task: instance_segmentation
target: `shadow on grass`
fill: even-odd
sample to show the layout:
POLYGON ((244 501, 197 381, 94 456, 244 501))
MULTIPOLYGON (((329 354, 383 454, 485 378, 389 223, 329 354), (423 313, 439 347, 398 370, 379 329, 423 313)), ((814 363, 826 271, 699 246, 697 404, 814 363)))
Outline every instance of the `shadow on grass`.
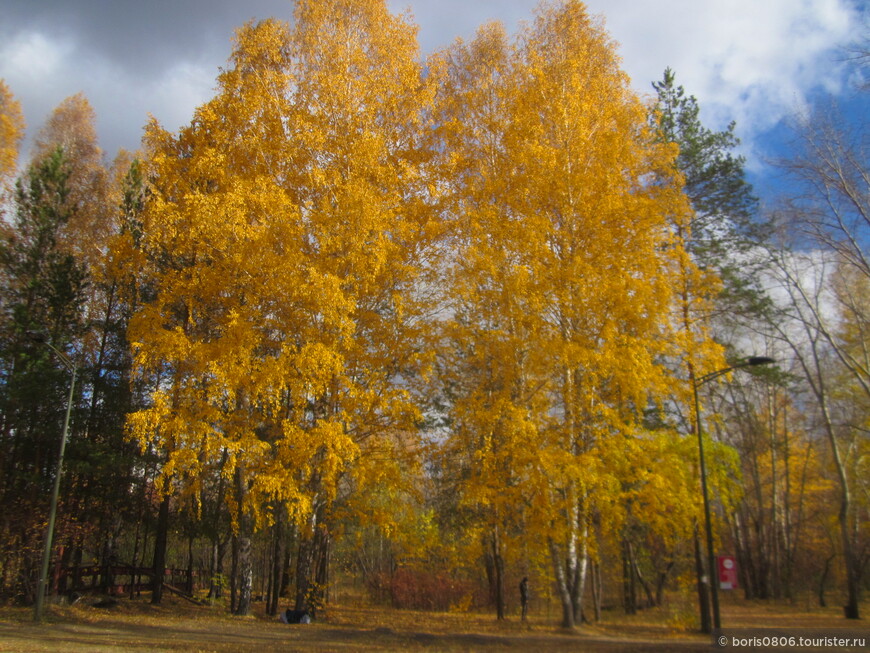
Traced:
MULTIPOLYGON (((490 615, 405 612, 368 607, 332 606, 325 619, 310 625, 285 625, 259 611, 254 617, 231 617, 224 607, 202 607, 170 602, 154 607, 144 601, 123 601, 109 610, 83 606, 52 606, 46 624, 32 624, 30 609, 0 609, 0 651, 18 652, 43 651, 195 651, 267 653, 273 651, 478 651, 501 650, 532 651, 675 651, 684 652, 712 650, 710 639, 693 633, 670 633, 660 625, 628 621, 567 632, 558 629, 541 617, 525 625, 516 620, 498 623, 490 615)), ((765 622, 775 621, 776 609, 759 609, 765 622)), ((814 626, 842 624, 820 615, 814 626)), ((804 621, 806 614, 796 619, 786 612, 781 624, 804 621)), ((747 609, 738 621, 748 623, 751 611, 747 609)))

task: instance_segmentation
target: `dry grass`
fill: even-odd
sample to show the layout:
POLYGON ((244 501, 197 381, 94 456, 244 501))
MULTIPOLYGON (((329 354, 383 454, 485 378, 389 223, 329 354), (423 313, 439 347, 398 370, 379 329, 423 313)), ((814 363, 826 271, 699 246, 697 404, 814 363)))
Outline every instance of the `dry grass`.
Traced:
MULTIPOLYGON (((491 615, 472 613, 433 613, 387 610, 357 605, 333 605, 322 619, 312 625, 287 626, 263 614, 263 605, 258 603, 252 617, 231 617, 223 606, 199 607, 169 596, 163 606, 152 606, 145 600, 122 600, 111 609, 82 606, 50 606, 44 625, 33 625, 30 609, 8 608, 0 610, 0 651, 213 651, 217 652, 320 651, 402 651, 409 650, 452 651, 506 650, 529 651, 710 651, 710 638, 676 629, 666 610, 645 611, 637 615, 606 614, 602 622, 570 634, 555 627, 556 616, 536 615, 526 625, 514 618, 498 624, 491 615)), ((723 623, 729 627, 754 627, 848 629, 870 633, 867 621, 847 622, 836 608, 816 609, 758 603, 737 602, 723 606, 723 623)))

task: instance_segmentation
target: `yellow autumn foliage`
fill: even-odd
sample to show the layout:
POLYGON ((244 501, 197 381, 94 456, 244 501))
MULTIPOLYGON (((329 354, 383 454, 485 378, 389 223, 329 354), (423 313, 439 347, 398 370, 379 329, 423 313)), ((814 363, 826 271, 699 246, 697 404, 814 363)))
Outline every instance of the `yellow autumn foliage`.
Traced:
MULTIPOLYGON (((594 520, 602 534, 618 533, 630 501, 659 510, 681 505, 693 490, 693 475, 670 473, 681 452, 671 431, 649 432, 641 425, 645 409, 669 401, 679 376, 670 371, 674 360, 706 342, 702 329, 682 336, 680 289, 683 278, 697 273, 682 244, 689 208, 673 164, 675 148, 658 142, 647 126, 647 108, 630 88, 607 34, 579 1, 540 6, 536 19, 512 45, 498 24, 483 27, 471 43, 458 42, 438 57, 436 68, 445 72, 437 102, 442 174, 457 248, 447 273, 451 316, 444 323, 445 340, 451 344, 443 366, 456 399, 451 410, 455 425, 448 448, 462 470, 462 502, 474 506, 489 529, 550 542, 555 564, 578 565, 597 546, 588 528, 594 520)), ((689 523, 696 506, 689 500, 684 519, 689 523)), ((658 530, 673 529, 673 524, 657 523, 658 530)))
POLYGON ((432 92, 422 78, 414 34, 402 18, 389 15, 383 2, 334 2, 298 2, 293 29, 273 19, 241 28, 229 67, 220 75, 217 97, 198 109, 192 123, 174 135, 152 122, 146 133, 151 195, 143 216, 143 239, 139 249, 155 294, 136 314, 130 327, 136 366, 143 378, 153 378, 152 406, 130 418, 130 433, 142 443, 165 453, 164 474, 189 492, 209 468, 238 480, 234 506, 263 523, 271 518, 263 510, 277 502, 302 521, 316 505, 333 499, 351 464, 364 465, 370 441, 412 424, 419 414, 400 378, 421 362, 415 347, 415 320, 424 306, 412 292, 423 271, 420 259, 436 232, 421 197, 420 163, 426 159, 420 135, 424 108, 432 92))
POLYGON ((25 124, 21 107, 4 81, 0 78, 0 191, 4 188, 15 174, 17 170, 19 147, 24 136, 25 124))
MULTIPOLYGON (((151 405, 130 417, 129 431, 143 446, 163 453, 163 483, 194 497, 209 473, 234 481, 231 510, 266 525, 279 505, 308 530, 339 498, 387 535, 410 528, 406 542, 432 543, 438 530, 421 507, 419 529, 410 524, 418 490, 403 474, 420 466, 413 434, 423 415, 417 382, 432 369, 441 374, 451 426, 438 446, 457 477, 458 509, 476 516, 467 534, 500 558, 516 561, 529 536, 574 566, 596 552, 600 538, 617 537, 631 509, 672 515, 688 525, 697 507, 691 500, 692 466, 671 471, 686 455, 686 443, 670 430, 646 428, 643 411, 670 401, 679 377, 673 370, 687 356, 716 357, 703 328, 684 319, 707 300, 684 247, 688 212, 671 146, 655 141, 642 100, 632 92, 604 28, 575 0, 544 6, 515 43, 495 23, 420 64, 414 27, 377 0, 299 0, 292 27, 274 20, 243 26, 215 97, 198 109, 191 123, 174 135, 153 122, 147 127, 145 168, 150 190, 138 241, 130 233, 118 242, 141 269, 143 300, 130 326, 139 381, 151 386, 151 405), (690 277, 694 296, 680 295, 690 277), (390 497, 401 514, 389 516, 390 497)), ((652 519, 651 527, 662 532, 674 524, 652 519)))

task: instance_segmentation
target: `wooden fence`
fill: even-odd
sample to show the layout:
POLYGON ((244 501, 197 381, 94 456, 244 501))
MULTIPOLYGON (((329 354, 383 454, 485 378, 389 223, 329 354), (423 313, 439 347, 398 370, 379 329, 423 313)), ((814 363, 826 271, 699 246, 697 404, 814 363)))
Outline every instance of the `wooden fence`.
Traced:
MULTIPOLYGON (((114 565, 110 566, 93 565, 64 568, 57 567, 53 576, 52 588, 57 594, 88 593, 98 592, 112 595, 121 596, 144 591, 151 591, 153 587, 153 569, 149 567, 135 567, 127 565, 114 565)), ((200 572, 194 569, 192 578, 188 569, 165 569, 164 586, 187 595, 192 595, 200 586, 200 572)))

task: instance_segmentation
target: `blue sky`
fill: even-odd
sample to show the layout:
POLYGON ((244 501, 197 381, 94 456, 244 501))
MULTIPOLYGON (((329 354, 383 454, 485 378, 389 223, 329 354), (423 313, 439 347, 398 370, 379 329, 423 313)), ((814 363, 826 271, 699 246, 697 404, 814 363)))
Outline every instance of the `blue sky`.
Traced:
MULTIPOLYGON (((870 10, 862 0, 587 0, 590 11, 603 17, 637 91, 651 94, 651 85, 668 65, 676 71, 677 81, 699 100, 706 125, 718 129, 735 119, 751 178, 760 192, 769 174, 763 161, 778 154, 784 138, 783 122, 825 96, 852 100, 851 119, 867 120, 867 92, 857 97, 853 89, 863 81, 859 72, 844 59, 843 47, 867 36, 870 10)), ((23 105, 30 139, 52 109, 66 97, 81 90, 95 107, 101 144, 110 157, 120 148, 135 149, 149 113, 166 127, 173 130, 189 121, 194 107, 211 97, 215 76, 228 57, 233 30, 247 20, 272 16, 289 20, 293 9, 290 0, 40 0, 0 0, 0 74, 23 105)), ((500 20, 514 33, 521 21, 533 19, 537 0, 388 0, 393 11, 410 10, 418 26, 423 56, 460 38, 472 38, 477 27, 489 20, 500 20)))
POLYGON ((765 129, 753 134, 753 149, 746 154, 756 157, 746 166, 747 178, 754 187, 763 204, 772 205, 784 194, 789 193, 789 184, 775 166, 777 159, 786 159, 794 152, 795 128, 799 129, 801 120, 815 113, 834 114, 854 123, 852 127, 863 128, 865 140, 869 134, 866 130, 870 113, 870 89, 860 90, 857 80, 853 79, 837 92, 832 94, 822 87, 810 89, 798 111, 792 114, 787 114, 778 122, 765 129))

